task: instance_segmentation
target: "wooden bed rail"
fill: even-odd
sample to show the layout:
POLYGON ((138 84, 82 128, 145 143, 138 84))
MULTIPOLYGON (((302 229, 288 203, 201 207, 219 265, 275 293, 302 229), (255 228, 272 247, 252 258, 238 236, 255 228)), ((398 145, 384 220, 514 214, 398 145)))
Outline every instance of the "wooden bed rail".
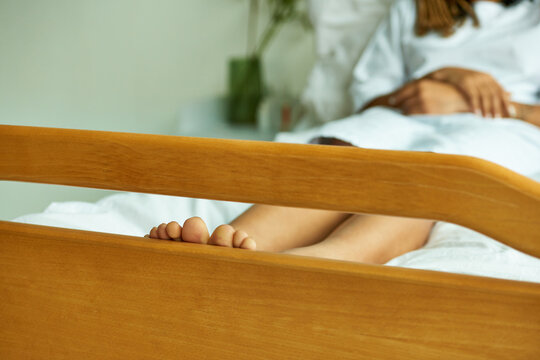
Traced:
POLYGON ((354 213, 371 213, 441 220, 459 224, 479 231, 524 252, 540 257, 540 184, 494 164, 476 158, 428 153, 368 150, 356 148, 192 138, 181 137, 0 125, 0 179, 67 185, 256 203, 336 210, 354 213))
POLYGON ((220 359, 224 360, 319 359, 536 359, 540 351, 540 286, 534 284, 416 270, 375 266, 172 242, 5 222, 0 222, 0 359, 220 359))

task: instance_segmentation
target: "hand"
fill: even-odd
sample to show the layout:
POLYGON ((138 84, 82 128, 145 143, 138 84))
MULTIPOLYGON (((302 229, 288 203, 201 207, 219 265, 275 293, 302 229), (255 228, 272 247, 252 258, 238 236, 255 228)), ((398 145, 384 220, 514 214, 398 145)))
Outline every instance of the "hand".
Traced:
POLYGON ((464 95, 452 85, 442 82, 423 78, 407 84, 403 87, 392 94, 389 99, 389 104, 394 107, 402 110, 403 114, 407 115, 422 114, 451 114, 471 111, 470 107, 464 95))
POLYGON ((508 117, 511 115, 510 110, 510 96, 497 81, 489 74, 477 71, 460 68, 453 68, 450 67, 437 70, 427 75, 425 78, 445 82, 454 86, 464 94, 473 111, 477 114, 486 117, 498 118, 499 117, 508 117))

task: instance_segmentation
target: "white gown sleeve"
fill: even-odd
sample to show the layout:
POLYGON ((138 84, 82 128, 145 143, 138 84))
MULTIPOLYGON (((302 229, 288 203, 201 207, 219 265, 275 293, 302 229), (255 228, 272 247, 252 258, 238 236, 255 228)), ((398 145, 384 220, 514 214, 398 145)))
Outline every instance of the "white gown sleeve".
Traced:
POLYGON ((414 22, 414 9, 408 1, 398 1, 391 9, 389 14, 380 25, 354 69, 350 90, 355 110, 358 110, 375 98, 393 91, 402 86, 407 80, 407 76, 403 48, 403 38, 412 31, 411 16, 414 22))

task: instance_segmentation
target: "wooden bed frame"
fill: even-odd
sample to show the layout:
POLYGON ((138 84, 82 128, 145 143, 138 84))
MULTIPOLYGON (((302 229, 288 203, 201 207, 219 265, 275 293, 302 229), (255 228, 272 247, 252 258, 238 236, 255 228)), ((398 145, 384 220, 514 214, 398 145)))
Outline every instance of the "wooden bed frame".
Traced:
MULTIPOLYGON (((180 243, 0 221, 0 359, 366 359, 540 359, 540 284, 436 272, 352 263, 180 243)), ((0 179, 205 198, 445 220, 472 228, 536 257, 540 256, 540 184, 485 161, 468 157, 422 153, 365 150, 356 148, 224 140, 12 126, 0 126, 0 179)))

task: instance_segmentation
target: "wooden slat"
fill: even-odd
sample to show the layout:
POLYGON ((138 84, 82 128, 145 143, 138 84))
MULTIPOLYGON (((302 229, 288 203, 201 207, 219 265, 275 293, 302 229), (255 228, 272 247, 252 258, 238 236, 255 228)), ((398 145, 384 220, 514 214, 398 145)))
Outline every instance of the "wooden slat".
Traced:
POLYGON ((500 280, 323 260, 104 234, 0 222, 0 359, 6 359, 211 359, 473 359, 534 359, 540 354, 540 285, 500 280))
POLYGON ((425 153, 367 150, 355 148, 207 139, 120 133, 10 126, 0 126, 0 179, 47 183, 235 201, 336 210, 354 213, 371 213, 443 220, 466 226, 484 233, 524 252, 540 257, 540 184, 489 162, 469 157, 425 153))

